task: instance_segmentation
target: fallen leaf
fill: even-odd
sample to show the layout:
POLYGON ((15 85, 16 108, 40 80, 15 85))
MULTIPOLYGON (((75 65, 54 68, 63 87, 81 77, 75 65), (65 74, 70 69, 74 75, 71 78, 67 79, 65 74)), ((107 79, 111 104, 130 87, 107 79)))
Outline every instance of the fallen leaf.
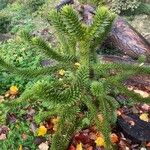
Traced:
POLYGON ((48 142, 44 142, 46 143, 42 143, 38 146, 39 150, 48 150, 49 149, 48 142))
POLYGON ((61 69, 62 70, 59 70, 58 74, 62 76, 66 75, 65 74, 65 70, 61 69))
POLYGON ((71 145, 68 150, 76 150, 76 148, 72 145, 71 145))
POLYGON ((82 145, 82 143, 78 143, 80 144, 77 144, 76 149, 77 150, 83 150, 82 145))
POLYGON ((95 133, 91 132, 90 134, 89 132, 89 137, 90 139, 95 141, 97 137, 97 135, 95 133))
POLYGON ((13 113, 8 113, 6 118, 6 122, 9 124, 15 123, 17 120, 17 118, 15 114, 13 113))
POLYGON ((29 115, 34 116, 35 112, 35 109, 31 108, 28 108, 27 113, 29 115))
POLYGON ((100 122, 103 122, 104 119, 102 114, 98 114, 98 118, 100 122))
POLYGON ((146 104, 143 104, 141 107, 143 110, 148 111, 150 110, 150 105, 146 104))
POLYGON ((148 150, 144 147, 143 147, 139 150, 148 150))
POLYGON ((63 81, 63 79, 61 78, 57 79, 60 81, 63 81))
POLYGON ((116 112, 117 116, 118 116, 122 115, 121 111, 117 110, 116 112))
POLYGON ((10 89, 10 93, 11 95, 15 95, 18 94, 18 90, 17 86, 11 86, 10 89))
POLYGON ((10 95, 10 92, 8 90, 5 94, 5 96, 7 99, 10 95))
POLYGON ((23 140, 26 140, 27 138, 27 134, 23 133, 21 136, 23 140))
POLYGON ((142 113, 144 114, 141 114, 139 118, 144 121, 147 122, 149 121, 148 114, 146 113, 142 113))
POLYGON ((86 149, 88 150, 93 150, 93 147, 91 146, 86 149))
POLYGON ((132 86, 128 86, 127 88, 130 92, 131 90, 132 92, 133 88, 132 86))
POLYGON ((135 122, 131 120, 132 121, 128 121, 128 123, 132 126, 136 125, 135 124, 135 122))
POLYGON ((85 144, 89 144, 94 141, 90 139, 89 135, 89 131, 84 130, 83 132, 80 132, 75 135, 75 140, 77 143, 81 143, 80 142, 85 145, 85 144))
POLYGON ((16 95, 10 95, 9 99, 12 100, 14 100, 16 97, 16 95))
POLYGON ((144 63, 140 63, 139 66, 140 67, 144 65, 144 63))
POLYGON ((146 145, 146 146, 150 148, 150 143, 149 141, 146 145))
POLYGON ((11 130, 6 126, 4 125, 0 127, 0 134, 6 134, 11 130))
POLYGON ((76 65, 74 66, 78 68, 82 65, 81 64, 77 62, 73 65, 76 65))
POLYGON ((53 123, 53 130, 56 131, 57 130, 57 126, 60 118, 58 117, 54 118, 50 121, 53 123))
POLYGON ((112 133, 110 137, 111 137, 111 142, 114 144, 118 142, 119 141, 118 136, 114 133, 112 133))
POLYGON ((136 90, 133 91, 138 94, 144 98, 146 98, 150 96, 147 92, 136 89, 136 90))
POLYGON ((23 148, 21 144, 19 147, 19 150, 23 150, 23 148))
POLYGON ((0 134, 0 140, 5 140, 6 138, 6 134, 2 134, 4 133, 0 134))
POLYGON ((47 132, 47 128, 45 126, 41 125, 38 129, 38 136, 44 136, 47 132))
POLYGON ((104 146, 105 148, 105 143, 104 138, 100 137, 98 137, 95 141, 97 147, 100 146, 104 146))

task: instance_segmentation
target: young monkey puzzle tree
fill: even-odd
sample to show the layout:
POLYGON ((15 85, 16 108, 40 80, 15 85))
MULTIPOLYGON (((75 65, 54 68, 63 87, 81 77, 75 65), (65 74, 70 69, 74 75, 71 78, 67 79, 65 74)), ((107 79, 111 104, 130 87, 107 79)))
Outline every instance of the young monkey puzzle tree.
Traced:
POLYGON ((50 81, 44 80, 39 81, 29 88, 25 90, 23 94, 15 101, 1 104, 1 108, 8 107, 10 109, 13 107, 25 106, 29 103, 33 103, 37 100, 42 100, 50 106, 48 110, 44 111, 40 118, 48 117, 52 115, 56 115, 60 117, 58 124, 57 130, 52 138, 51 150, 66 150, 69 144, 71 138, 74 133, 84 127, 82 121, 86 118, 88 118, 91 125, 96 125, 97 129, 102 133, 105 139, 106 149, 112 149, 109 138, 111 129, 110 125, 116 121, 115 111, 119 104, 115 100, 111 93, 114 87, 124 93, 127 93, 130 97, 136 101, 142 100, 148 101, 148 98, 143 99, 139 96, 129 91, 122 85, 121 81, 128 77, 130 75, 144 73, 150 73, 150 69, 146 67, 139 67, 138 65, 105 63, 99 60, 96 51, 98 45, 100 45, 107 35, 111 28, 115 15, 108 11, 107 7, 98 7, 93 18, 93 23, 89 26, 83 23, 79 14, 69 5, 65 5, 60 11, 52 10, 49 16, 50 22, 55 29, 58 40, 57 46, 53 49, 48 43, 37 37, 33 37, 28 33, 22 33, 23 37, 32 45, 42 50, 48 57, 57 61, 55 65, 35 70, 25 70, 14 67, 0 59, 0 65, 12 72, 27 78, 33 78, 38 76, 43 78, 47 76, 51 76, 50 81), (113 75, 111 70, 116 71, 113 75), (80 113, 84 114, 81 117, 80 113), (100 119, 100 114, 103 119, 100 119))

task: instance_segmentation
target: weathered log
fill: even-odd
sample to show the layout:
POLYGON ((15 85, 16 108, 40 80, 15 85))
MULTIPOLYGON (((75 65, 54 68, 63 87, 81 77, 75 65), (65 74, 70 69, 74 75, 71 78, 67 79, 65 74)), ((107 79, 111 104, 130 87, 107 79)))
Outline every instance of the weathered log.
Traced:
POLYGON ((74 0, 61 0, 60 2, 56 7, 57 10, 59 10, 65 5, 69 4, 73 4, 74 2, 74 0))
POLYGON ((122 115, 118 117, 118 121, 117 122, 120 129, 122 129, 122 132, 127 136, 132 139, 133 142, 143 142, 150 141, 150 122, 146 122, 141 120, 137 114, 134 114, 133 113, 126 115, 122 115), (134 125, 131 124, 131 122, 134 122, 134 125))
POLYGON ((137 58, 141 55, 145 55, 150 61, 150 43, 139 33, 128 23, 123 18, 119 17, 115 20, 115 21, 111 31, 108 37, 109 40, 114 47, 120 50, 125 54, 133 58, 137 58))

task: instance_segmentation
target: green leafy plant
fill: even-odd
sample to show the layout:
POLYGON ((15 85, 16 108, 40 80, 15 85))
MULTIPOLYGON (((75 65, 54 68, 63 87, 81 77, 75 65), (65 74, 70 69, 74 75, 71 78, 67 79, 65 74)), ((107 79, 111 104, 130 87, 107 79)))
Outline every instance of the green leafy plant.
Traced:
MULTIPOLYGON (((26 68, 30 68, 34 69, 39 67, 40 66, 41 66, 40 62, 44 56, 38 51, 33 47, 29 47, 29 44, 25 42, 19 37, 17 36, 16 38, 8 40, 7 42, 3 43, 0 44, 0 50, 1 48, 0 55, 4 60, 13 64, 18 67, 26 68), (31 50, 32 48, 32 52, 31 50)), ((24 90, 25 89, 25 85, 31 80, 23 80, 20 76, 12 74, 9 73, 6 69, 2 69, 0 73, 0 94, 1 94, 5 92, 9 89, 11 85, 17 85, 17 88, 18 86, 20 92, 24 90)))
POLYGON ((1 149, 5 150, 8 149, 13 149, 11 150, 19 149, 20 145, 25 145, 23 146, 31 149, 36 149, 36 145, 34 143, 33 145, 34 139, 33 133, 29 130, 29 124, 27 123, 25 123, 21 121, 19 122, 14 123, 9 126, 10 127, 10 131, 6 140, 4 141, 0 141, 0 145, 1 149), (23 136, 27 136, 25 137, 23 139, 23 136))
POLYGON ((57 130, 52 138, 51 150, 66 150, 69 144, 71 138, 74 133, 82 128, 86 124, 96 125, 97 129, 104 135, 107 149, 112 149, 109 136, 110 136, 111 126, 117 119, 115 112, 119 105, 114 96, 112 91, 117 89, 119 92, 127 94, 131 100, 137 101, 150 102, 149 98, 143 98, 136 94, 130 91, 124 86, 122 81, 132 75, 139 74, 150 74, 150 69, 147 67, 128 64, 106 63, 100 60, 96 52, 97 47, 101 44, 107 35, 111 28, 115 15, 109 11, 106 7, 98 7, 93 18, 93 23, 89 26, 83 23, 80 19, 81 17, 76 10, 74 10, 72 6, 66 5, 60 11, 52 10, 49 15, 50 22, 56 31, 56 33, 58 40, 57 46, 53 48, 50 44, 38 37, 32 37, 29 33, 23 32, 22 35, 26 41, 28 41, 30 45, 42 50, 50 58, 56 61, 56 63, 48 67, 33 69, 25 69, 14 67, 2 59, 0 59, 0 66, 9 70, 9 71, 29 79, 37 77, 42 78, 31 86, 27 88, 21 96, 16 100, 12 102, 8 102, 6 101, 1 104, 1 111, 5 110, 9 110, 13 108, 24 107, 29 104, 33 104, 37 101, 43 102, 46 107, 40 114, 40 116, 36 116, 37 120, 43 121, 42 120, 52 115, 56 115, 60 117, 58 124, 57 130), (98 119, 100 114, 102 116, 103 120, 98 119), (115 71, 115 75, 111 73, 111 70, 115 71), (47 80, 44 78, 51 77, 47 80), (82 112, 82 116, 78 115, 82 112), (88 119, 88 123, 84 122, 88 119))
POLYGON ((146 3, 141 3, 138 8, 133 11, 124 11, 123 14, 125 14, 126 16, 129 15, 127 16, 136 15, 143 14, 150 15, 150 4, 146 3))

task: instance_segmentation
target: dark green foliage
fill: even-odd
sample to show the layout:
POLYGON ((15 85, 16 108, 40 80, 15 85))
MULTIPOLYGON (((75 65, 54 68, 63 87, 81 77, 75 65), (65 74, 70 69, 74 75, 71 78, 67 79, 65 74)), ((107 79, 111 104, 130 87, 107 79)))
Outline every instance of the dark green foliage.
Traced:
POLYGON ((132 100, 138 100, 141 98, 135 94, 131 94, 123 85, 123 81, 131 75, 140 74, 150 74, 150 67, 142 67, 138 65, 107 63, 102 62, 97 58, 96 51, 97 45, 102 43, 110 30, 114 19, 115 19, 115 15, 106 8, 104 7, 98 7, 91 26, 85 25, 80 19, 79 13, 70 6, 67 5, 63 7, 60 12, 52 11, 50 14, 50 21, 55 30, 58 37, 58 43, 53 49, 48 43, 41 39, 30 35, 29 33, 23 32, 22 35, 27 42, 38 50, 39 49, 48 57, 56 61, 54 65, 43 68, 33 69, 23 69, 15 67, 2 59, 0 59, 0 66, 9 70, 10 71, 23 77, 35 78, 37 75, 40 79, 25 90, 23 94, 16 100, 11 102, 3 102, 0 106, 1 110, 5 112, 10 109, 18 107, 24 107, 29 104, 35 104, 38 100, 45 109, 39 112, 35 119, 38 123, 50 115, 56 115, 60 117, 57 130, 52 139, 51 150, 66 150, 68 146, 71 136, 77 131, 83 127, 83 121, 88 120, 87 124, 96 125, 98 130, 104 134, 107 150, 112 149, 111 146, 109 136, 111 130, 111 126, 116 120, 115 110, 119 107, 119 104, 111 94, 115 86, 119 92, 130 94, 132 100), (112 69, 116 71, 115 75, 110 74, 111 70, 112 69), (103 121, 99 119, 98 115, 102 115, 103 121), (77 114, 83 113, 82 117, 77 114))
POLYGON ((10 16, 7 15, 7 14, 0 12, 0 33, 7 33, 8 29, 9 31, 10 25, 10 16))

